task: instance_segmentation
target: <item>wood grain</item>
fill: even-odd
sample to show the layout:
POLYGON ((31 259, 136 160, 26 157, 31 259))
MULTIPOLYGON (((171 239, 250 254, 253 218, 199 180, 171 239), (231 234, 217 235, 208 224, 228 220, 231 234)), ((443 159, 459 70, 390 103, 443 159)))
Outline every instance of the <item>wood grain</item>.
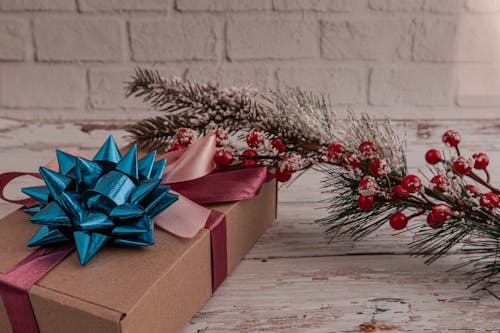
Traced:
POLYGON ((460 260, 455 256, 450 256, 432 266, 425 265, 419 259, 392 255, 356 256, 314 257, 262 260, 244 260, 231 276, 190 323, 183 332, 362 332, 360 325, 371 323, 393 327, 391 331, 432 332, 452 331, 457 332, 481 332, 500 328, 500 310, 498 301, 485 292, 474 293, 463 288, 467 281, 459 274, 445 272, 460 260))
MULTIPOLYGON (((183 333, 207 332, 375 332, 382 331, 407 332, 500 332, 500 300, 486 291, 475 292, 466 288, 469 281, 459 272, 447 272, 462 259, 460 254, 449 255, 430 266, 424 264, 422 258, 409 257, 407 246, 412 237, 410 232, 397 235, 387 226, 359 242, 339 238, 329 243, 320 227, 312 221, 326 214, 319 201, 325 197, 320 191, 320 175, 310 171, 291 186, 281 188, 278 220, 259 241, 234 272, 186 327, 183 333)), ((0 172, 16 170, 32 171, 54 157, 54 148, 69 148, 82 150, 92 154, 111 132, 121 145, 126 143, 123 127, 96 123, 42 124, 5 120, 0 121, 0 172)), ((396 122, 397 131, 407 138, 409 168, 416 172, 424 165, 424 152, 431 147, 443 148, 439 137, 448 128, 459 129, 462 134, 464 152, 468 154, 477 151, 487 152, 493 162, 491 171, 495 183, 500 183, 500 121, 456 121, 439 122, 430 121, 396 122)), ((19 187, 37 184, 37 180, 25 177, 10 185, 6 192, 12 197, 19 197, 19 187)), ((18 206, 0 202, 0 217, 18 206)), ((495 294, 500 295, 500 290, 492 290, 495 294)))

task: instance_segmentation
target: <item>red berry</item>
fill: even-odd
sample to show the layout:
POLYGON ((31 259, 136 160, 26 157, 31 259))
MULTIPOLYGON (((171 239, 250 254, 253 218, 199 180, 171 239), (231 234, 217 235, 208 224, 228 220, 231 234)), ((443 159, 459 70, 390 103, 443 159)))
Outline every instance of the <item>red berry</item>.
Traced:
POLYGON ((364 141, 359 145, 358 150, 360 154, 361 159, 363 160, 375 158, 377 155, 377 147, 375 143, 371 141, 364 141))
POLYGON ((432 165, 434 165, 440 162, 442 157, 440 151, 435 149, 431 149, 426 152, 425 157, 426 162, 432 165))
POLYGON ((257 162, 256 160, 251 158, 256 156, 258 155, 256 151, 252 149, 245 149, 247 150, 243 151, 242 156, 244 156, 243 165, 248 166, 257 164, 257 162))
POLYGON ((472 170, 472 161, 469 159, 459 155, 453 163, 453 168, 457 174, 462 175, 469 174, 472 170))
POLYGON ((292 174, 288 172, 284 172, 278 169, 275 174, 277 181, 282 182, 286 182, 290 180, 292 176, 292 174))
POLYGON ((350 170, 356 169, 359 168, 361 162, 358 156, 353 154, 351 155, 346 155, 344 158, 344 163, 345 161, 344 167, 345 169, 350 170))
POLYGON ((227 167, 231 165, 233 160, 232 153, 229 151, 224 149, 220 149, 222 150, 219 150, 215 153, 214 160, 216 164, 223 167, 227 167))
POLYGON ((440 175, 436 175, 431 179, 431 183, 434 185, 434 189, 442 193, 448 191, 450 187, 450 181, 444 176, 440 175))
POLYGON ((290 155, 282 158, 279 165, 279 169, 285 172, 289 173, 293 173, 299 170, 301 166, 301 163, 300 158, 294 155, 290 155))
POLYGON ((175 151, 185 148, 185 146, 179 143, 173 143, 169 148, 167 152, 175 151))
POLYGON ((359 196, 358 199, 358 207, 362 210, 367 211, 371 210, 374 206, 375 205, 375 201, 373 196, 359 196))
POLYGON ((192 143, 194 139, 195 135, 193 130, 188 128, 179 128, 176 133, 176 137, 178 142, 184 145, 188 145, 192 143))
POLYGON ((337 163, 341 162, 344 158, 345 150, 344 146, 340 144, 330 144, 327 149, 327 156, 328 160, 337 163))
POLYGON ((415 193, 419 191, 422 187, 422 185, 421 181, 419 177, 415 175, 406 175, 402 180, 401 184, 404 189, 410 193, 415 193))
POLYGON ((248 146, 252 148, 259 148, 263 146, 265 141, 263 134, 257 131, 253 130, 254 131, 249 132, 246 139, 248 146))
POLYGON ((280 139, 276 138, 272 140, 271 145, 274 148, 280 153, 284 152, 286 150, 286 146, 280 139))
POLYGON ((444 223, 443 222, 439 222, 435 221, 432 214, 429 214, 427 217, 427 223, 431 228, 436 229, 437 229, 442 227, 444 223))
POLYGON ((216 145, 217 147, 221 147, 227 145, 229 136, 227 132, 221 129, 217 129, 215 132, 216 140, 216 145))
POLYGON ((433 206, 431 210, 432 220, 436 223, 443 223, 445 222, 451 217, 452 213, 451 209, 447 204, 441 203, 442 204, 437 204, 433 206))
POLYGON ((443 135, 442 139, 445 144, 450 147, 457 147, 461 140, 460 134, 458 131, 452 130, 447 130, 443 135))
POLYGON ((366 176, 359 182, 358 187, 358 191, 360 195, 365 196, 372 196, 379 190, 379 186, 375 179, 369 176, 366 176))
POLYGON ((408 222, 408 220, 407 216, 400 212, 397 212, 390 217, 390 225, 393 229, 398 230, 400 230, 406 227, 408 222))
POLYGON ((385 159, 377 158, 370 163, 370 170, 372 174, 378 177, 380 177, 389 174, 391 170, 388 164, 385 159))
POLYGON ((474 195, 478 193, 479 191, 478 187, 476 185, 470 184, 466 184, 465 187, 466 193, 467 191, 469 195, 474 195))
POLYGON ((489 164, 489 158, 487 154, 480 152, 481 153, 476 153, 472 155, 472 157, 474 161, 474 168, 477 169, 485 169, 489 164))
POLYGON ((392 188, 392 193, 397 196, 401 197, 405 197, 408 196, 408 191, 404 189, 402 185, 397 185, 392 188))
POLYGON ((490 209, 499 207, 500 203, 500 197, 496 194, 492 192, 490 192, 481 196, 480 201, 480 205, 486 208, 490 209))

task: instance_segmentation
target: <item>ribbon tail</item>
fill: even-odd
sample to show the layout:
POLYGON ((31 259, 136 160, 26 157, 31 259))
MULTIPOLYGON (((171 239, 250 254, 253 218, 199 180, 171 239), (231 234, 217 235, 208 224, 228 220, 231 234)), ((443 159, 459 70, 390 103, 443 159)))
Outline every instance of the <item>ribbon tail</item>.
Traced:
POLYGON ((168 208, 155 217, 154 220, 156 226, 181 238, 192 238, 202 229, 203 229, 210 215, 211 210, 200 205, 179 194, 179 198, 176 203, 168 208))
POLYGON ((0 278, 0 295, 4 304, 11 326, 13 333, 38 333, 39 331, 30 301, 28 292, 31 287, 74 250, 74 245, 70 244, 67 244, 55 247, 39 248, 13 267, 0 278))
POLYGON ((227 243, 227 231, 226 216, 222 213, 213 209, 205 226, 210 230, 211 236, 212 267, 212 287, 213 293, 220 286, 227 276, 228 272, 227 243))

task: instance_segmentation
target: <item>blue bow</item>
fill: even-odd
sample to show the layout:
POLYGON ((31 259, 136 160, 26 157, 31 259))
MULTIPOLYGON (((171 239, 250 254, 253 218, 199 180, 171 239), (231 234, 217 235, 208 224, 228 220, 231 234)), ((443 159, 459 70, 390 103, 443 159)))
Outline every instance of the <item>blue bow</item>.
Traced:
POLYGON ((41 226, 27 245, 31 247, 49 245, 65 242, 75 242, 81 265, 85 265, 107 243, 132 246, 148 246, 154 244, 154 227, 153 218, 176 201, 178 196, 169 192, 171 186, 159 185, 166 163, 165 159, 155 161, 156 150, 139 160, 135 144, 123 158, 114 140, 111 135, 97 153, 92 161, 57 150, 57 158, 59 166, 59 173, 41 166, 39 171, 46 185, 21 189, 24 193, 37 200, 38 204, 24 210, 32 216, 30 221, 41 226))

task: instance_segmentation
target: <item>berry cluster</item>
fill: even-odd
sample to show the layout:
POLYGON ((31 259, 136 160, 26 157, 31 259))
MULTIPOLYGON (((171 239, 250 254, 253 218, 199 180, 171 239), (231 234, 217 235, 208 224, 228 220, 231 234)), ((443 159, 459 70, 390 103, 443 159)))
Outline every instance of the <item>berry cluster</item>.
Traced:
POLYGON ((460 217, 467 213, 465 208, 458 204, 453 206, 450 202, 459 202, 460 196, 466 195, 470 198, 476 198, 478 208, 490 210, 498 208, 500 204, 499 191, 489 184, 490 178, 487 168, 489 164, 489 156, 481 152, 473 154, 471 158, 464 157, 460 152, 459 145, 461 140, 460 135, 457 131, 450 130, 443 134, 442 140, 447 146, 455 149, 457 156, 447 161, 439 150, 431 149, 425 153, 426 162, 435 167, 436 173, 425 187, 419 176, 412 174, 401 176, 391 172, 391 168, 385 159, 379 157, 377 145, 373 142, 367 141, 362 142, 354 153, 349 153, 343 145, 336 143, 329 145, 326 150, 326 156, 329 163, 341 166, 359 176, 357 206, 361 211, 370 211, 376 209, 377 205, 383 205, 388 204, 405 209, 418 209, 416 213, 409 215, 401 211, 395 213, 390 216, 389 222, 391 227, 396 230, 404 229, 411 219, 427 214, 427 224, 432 228, 436 229, 441 227, 453 216, 460 217), (481 193, 477 185, 464 182, 466 176, 489 190, 485 193, 481 193), (474 170, 480 170, 485 173, 486 179, 481 178, 474 170), (449 199, 443 203, 443 198, 449 199))
MULTIPOLYGON (((428 150, 425 156, 426 162, 432 165, 442 164, 451 176, 456 175, 462 179, 467 176, 489 190, 485 193, 481 193, 477 185, 473 184, 465 184, 463 187, 467 196, 479 199, 479 205, 484 208, 489 209, 493 209, 499 207, 500 203, 500 198, 498 194, 498 190, 492 187, 490 183, 490 176, 487 168, 489 165, 489 159, 488 155, 482 152, 475 153, 470 157, 466 157, 461 154, 459 147, 461 140, 460 134, 457 131, 449 130, 443 134, 443 142, 449 147, 454 148, 457 154, 456 158, 450 161, 443 159, 441 152, 435 149, 428 150), (487 179, 481 178, 474 170, 483 171, 487 179)), ((451 191, 450 186, 451 182, 446 175, 436 175, 431 180, 433 189, 442 193, 446 193, 451 191)))
MULTIPOLYGON (((289 181, 294 173, 307 167, 307 159, 302 157, 299 153, 290 148, 278 138, 268 139, 261 131, 252 130, 247 133, 244 147, 237 147, 230 141, 228 132, 218 128, 215 132, 217 150, 213 160, 219 168, 226 168, 240 166, 247 166, 260 165, 276 169, 275 176, 278 181, 283 182, 289 181)), ((194 141, 195 133, 192 129, 180 128, 176 134, 176 141, 169 146, 169 151, 172 151, 185 148, 194 141)))
POLYGON ((169 146, 167 150, 168 152, 180 150, 185 148, 194 142, 196 135, 195 131, 191 129, 187 128, 179 128, 176 133, 174 140, 174 142, 169 146))
MULTIPOLYGON (((428 150, 425 155, 426 162, 435 168, 436 173, 425 186, 419 176, 411 174, 401 176, 394 172, 386 159, 382 158, 376 144, 371 141, 362 141, 354 151, 349 151, 342 143, 334 143, 318 149, 319 157, 312 158, 304 155, 293 144, 285 144, 280 138, 274 137, 269 138, 262 132, 253 129, 246 133, 243 147, 237 148, 230 140, 228 132, 218 128, 215 132, 217 150, 213 160, 219 168, 260 165, 275 169, 276 179, 280 182, 288 182, 294 173, 317 163, 326 163, 340 166, 359 177, 357 205, 360 210, 369 211, 377 209, 377 205, 391 205, 395 207, 401 207, 401 211, 392 214, 389 219, 390 226, 396 230, 404 229, 411 219, 427 214, 427 224, 434 229, 440 228, 453 216, 462 216, 467 213, 460 205, 449 205, 462 195, 475 200, 478 208, 491 210, 500 207, 499 191, 490 185, 490 178, 487 168, 489 164, 489 156, 481 152, 473 154, 470 158, 462 155, 459 148, 461 140, 459 132, 452 130, 445 132, 442 139, 446 146, 455 149, 457 155, 452 159, 445 159, 441 151, 434 149, 428 150), (481 193, 477 184, 465 183, 466 176, 490 191, 481 193), (486 179, 481 178, 474 170, 480 170, 485 173, 486 179), (412 209, 419 210, 409 216, 405 211, 412 209), (450 199, 443 201, 443 197, 450 199)), ((181 128, 176 132, 175 141, 169 146, 169 151, 183 149, 193 142, 197 134, 193 129, 181 128)))

